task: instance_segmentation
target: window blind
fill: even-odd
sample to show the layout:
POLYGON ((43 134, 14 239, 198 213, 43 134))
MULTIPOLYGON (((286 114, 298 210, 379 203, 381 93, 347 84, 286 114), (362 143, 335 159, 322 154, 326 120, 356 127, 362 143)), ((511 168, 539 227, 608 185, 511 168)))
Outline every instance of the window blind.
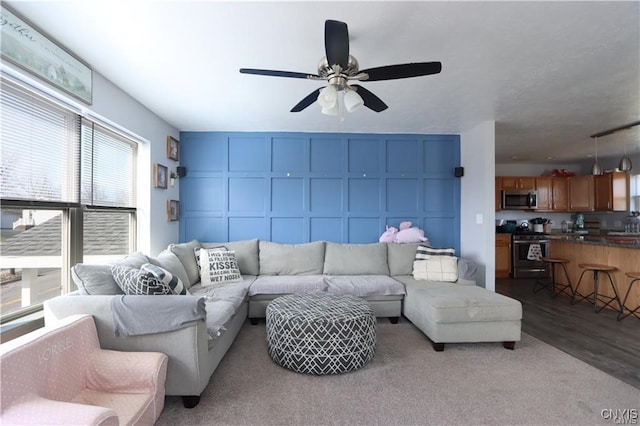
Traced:
POLYGON ((8 81, 0 79, 0 125, 1 155, 0 194, 1 198, 65 202, 78 202, 80 117, 8 81))
POLYGON ((137 144, 108 129, 88 120, 82 119, 82 165, 81 180, 82 184, 81 197, 82 203, 91 206, 135 208, 136 204, 136 166, 137 144))

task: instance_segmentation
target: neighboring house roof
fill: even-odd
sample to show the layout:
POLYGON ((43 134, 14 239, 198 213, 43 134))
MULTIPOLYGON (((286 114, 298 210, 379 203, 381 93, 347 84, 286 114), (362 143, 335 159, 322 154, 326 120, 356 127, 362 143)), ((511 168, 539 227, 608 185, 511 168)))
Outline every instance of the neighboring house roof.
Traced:
MULTIPOLYGON (((125 254, 129 252, 129 219, 126 214, 92 213, 84 215, 84 255, 102 255, 125 254), (106 215, 109 220, 104 220, 106 215)), ((0 245, 1 256, 60 256, 62 252, 61 243, 62 222, 60 214, 53 218, 4 240, 0 245)))

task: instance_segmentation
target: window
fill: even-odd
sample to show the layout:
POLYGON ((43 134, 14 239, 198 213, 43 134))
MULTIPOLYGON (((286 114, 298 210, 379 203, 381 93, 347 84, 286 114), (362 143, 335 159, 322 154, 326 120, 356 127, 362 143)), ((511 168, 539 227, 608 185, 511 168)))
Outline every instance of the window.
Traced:
POLYGON ((1 173, 0 179, 1 215, 0 261, 2 283, 0 287, 0 321, 4 322, 39 309, 46 299, 75 290, 69 275, 70 266, 78 262, 104 263, 135 250, 136 199, 135 188, 136 177, 137 143, 117 132, 86 118, 40 94, 1 78, 0 85, 2 92, 0 99, 1 173))
POLYGON ((630 194, 631 198, 630 209, 632 211, 640 211, 640 174, 630 175, 630 194))

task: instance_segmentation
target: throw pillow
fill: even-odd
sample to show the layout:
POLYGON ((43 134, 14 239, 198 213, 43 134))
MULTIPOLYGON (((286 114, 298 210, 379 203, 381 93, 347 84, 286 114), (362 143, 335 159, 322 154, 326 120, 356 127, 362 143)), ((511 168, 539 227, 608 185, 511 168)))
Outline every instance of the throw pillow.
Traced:
POLYGON ((112 274, 117 284, 121 288, 125 295, 159 295, 172 294, 171 288, 153 275, 141 269, 136 269, 131 267, 116 265, 111 265, 112 274))
POLYGON ((224 246, 216 246, 214 247, 200 247, 194 248, 194 253, 199 273, 202 275, 200 271, 202 270, 201 256, 200 251, 203 250, 227 251, 228 251, 226 247, 224 246))
POLYGON ((242 277, 240 273, 234 251, 223 251, 218 248, 212 249, 200 249, 201 266, 200 273, 202 286, 207 286, 224 284, 243 281, 242 277))
POLYGON ((435 248, 422 244, 417 247, 416 252, 415 260, 426 260, 433 256, 455 256, 455 248, 435 248))
POLYGON ((149 263, 145 264, 141 267, 141 271, 145 272, 166 285, 170 288, 172 293, 178 295, 186 295, 190 294, 183 284, 182 280, 165 269, 149 263))
POLYGON ((458 279, 457 258, 452 256, 434 256, 425 260, 418 260, 414 261, 413 272, 413 277, 417 280, 422 280, 448 282, 456 282, 458 279))

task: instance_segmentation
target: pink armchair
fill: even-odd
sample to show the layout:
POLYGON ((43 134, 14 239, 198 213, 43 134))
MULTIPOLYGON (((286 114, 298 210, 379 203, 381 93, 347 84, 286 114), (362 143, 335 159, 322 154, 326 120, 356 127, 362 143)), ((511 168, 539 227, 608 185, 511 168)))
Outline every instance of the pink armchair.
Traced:
POLYGON ((54 325, 43 328, 0 345, 0 424, 129 425, 151 425, 156 421, 164 406, 166 369, 168 357, 164 354, 153 352, 121 352, 101 349, 99 343, 93 317, 89 315, 74 315, 64 319, 54 325))

